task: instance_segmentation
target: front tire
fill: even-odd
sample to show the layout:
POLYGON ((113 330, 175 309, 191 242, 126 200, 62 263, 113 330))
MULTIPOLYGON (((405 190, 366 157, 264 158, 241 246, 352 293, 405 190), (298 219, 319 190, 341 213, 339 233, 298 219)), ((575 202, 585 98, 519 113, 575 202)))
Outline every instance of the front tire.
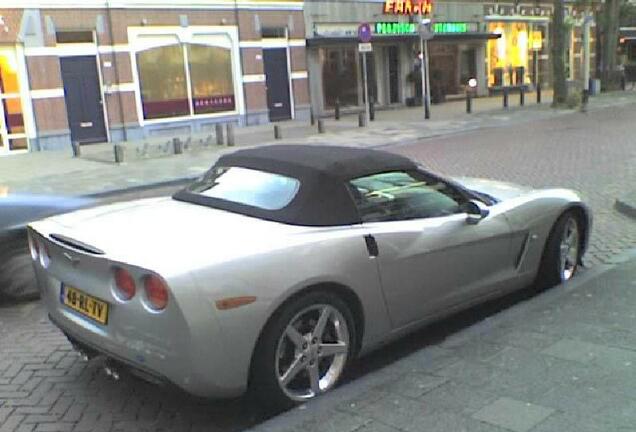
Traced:
POLYGON ((581 222, 573 212, 569 211, 560 216, 553 228, 547 241, 537 278, 537 288, 542 289, 546 289, 568 281, 573 278, 578 271, 581 259, 582 247, 581 222))
POLYGON ((340 297, 328 292, 316 291, 298 297, 283 306, 269 322, 257 344, 252 363, 250 389, 253 395, 266 405, 277 408, 287 408, 314 398, 332 389, 338 382, 351 358, 356 342, 355 326, 352 314, 348 306, 340 297))

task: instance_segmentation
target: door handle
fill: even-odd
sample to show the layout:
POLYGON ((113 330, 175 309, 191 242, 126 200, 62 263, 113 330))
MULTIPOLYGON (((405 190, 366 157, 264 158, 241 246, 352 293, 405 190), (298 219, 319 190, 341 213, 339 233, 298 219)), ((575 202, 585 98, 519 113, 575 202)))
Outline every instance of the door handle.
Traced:
POLYGON ((375 239, 372 235, 365 235, 364 237, 369 256, 374 258, 378 256, 379 254, 379 250, 378 245, 375 239))

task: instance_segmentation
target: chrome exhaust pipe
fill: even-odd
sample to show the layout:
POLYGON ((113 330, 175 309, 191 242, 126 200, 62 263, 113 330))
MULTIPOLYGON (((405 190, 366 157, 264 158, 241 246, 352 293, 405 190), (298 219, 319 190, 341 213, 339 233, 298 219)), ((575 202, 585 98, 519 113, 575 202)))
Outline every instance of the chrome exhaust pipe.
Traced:
POLYGON ((111 362, 106 362, 103 369, 106 375, 111 378, 115 381, 119 381, 121 376, 120 377, 120 372, 116 365, 115 365, 111 362))
POLYGON ((86 361, 90 360, 91 357, 88 352, 87 352, 81 347, 75 344, 72 344, 73 348, 82 361, 86 361))

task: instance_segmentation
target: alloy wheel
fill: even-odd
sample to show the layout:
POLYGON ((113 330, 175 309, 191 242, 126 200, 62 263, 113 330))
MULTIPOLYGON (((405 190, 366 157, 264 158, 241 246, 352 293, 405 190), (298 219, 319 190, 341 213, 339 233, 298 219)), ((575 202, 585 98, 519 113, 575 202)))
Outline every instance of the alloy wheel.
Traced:
POLYGON ((285 329, 279 340, 276 352, 275 368, 279 386, 288 397, 295 401, 303 401, 313 398, 330 389, 336 384, 341 375, 346 364, 349 353, 350 337, 346 319, 338 309, 328 304, 320 304, 307 307, 294 316, 285 329))
POLYGON ((580 241, 580 237, 577 223, 574 218, 569 218, 564 229, 560 245, 560 266, 559 266, 561 281, 569 281, 574 275, 578 266, 580 241))

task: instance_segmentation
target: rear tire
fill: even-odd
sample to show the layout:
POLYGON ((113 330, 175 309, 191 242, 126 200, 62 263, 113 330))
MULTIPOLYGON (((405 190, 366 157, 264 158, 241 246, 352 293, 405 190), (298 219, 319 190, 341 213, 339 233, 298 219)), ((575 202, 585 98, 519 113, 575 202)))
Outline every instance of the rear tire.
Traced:
POLYGON ((576 214, 572 211, 568 211, 561 215, 554 225, 546 243, 535 285, 538 290, 544 290, 568 281, 574 277, 578 271, 581 259, 582 241, 582 225, 576 214))
POLYGON ((262 404, 272 409, 285 409, 314 398, 332 389, 338 382, 351 359, 357 342, 354 321, 351 311, 345 302, 339 297, 329 292, 315 291, 300 296, 290 301, 277 311, 265 328, 256 346, 253 356, 250 378, 250 394, 262 404))
POLYGON ((21 236, 17 236, 7 239, 3 239, 3 245, 0 251, 0 301, 24 301, 33 300, 39 298, 40 294, 35 277, 31 258, 26 239, 21 236))

